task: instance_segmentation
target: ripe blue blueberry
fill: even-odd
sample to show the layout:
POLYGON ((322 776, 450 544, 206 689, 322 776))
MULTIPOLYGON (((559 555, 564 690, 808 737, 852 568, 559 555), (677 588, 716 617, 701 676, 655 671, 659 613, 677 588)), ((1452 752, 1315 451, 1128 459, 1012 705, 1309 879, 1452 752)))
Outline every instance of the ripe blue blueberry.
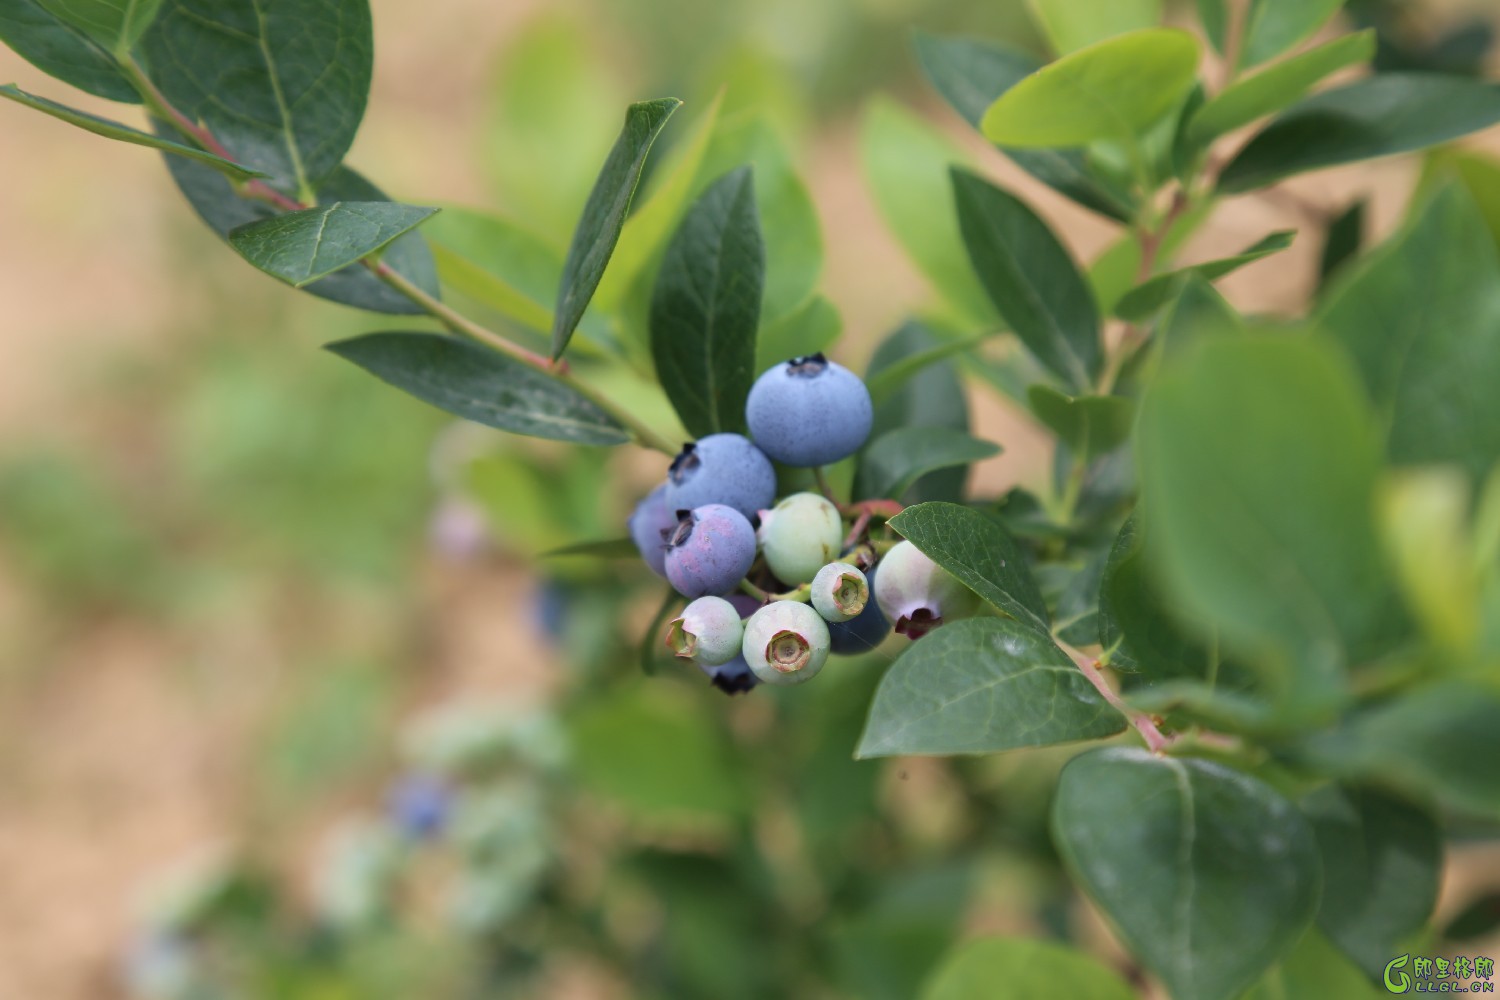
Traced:
POLYGON ((668 485, 664 482, 639 502, 627 522, 629 532, 643 559, 655 574, 665 577, 666 536, 677 524, 676 508, 669 505, 666 498, 668 485))
POLYGON ((727 593, 737 587, 754 562, 756 554, 755 532, 746 517, 734 508, 719 504, 708 504, 689 511, 683 511, 675 527, 668 533, 665 566, 667 578, 678 592, 690 598, 727 593))
POLYGON ((802 683, 816 675, 822 668, 830 652, 830 638, 827 624, 810 605, 790 601, 777 601, 760 608, 746 621, 742 652, 752 671, 763 682, 782 685, 802 683))
POLYGON ((839 461, 858 451, 869 435, 873 420, 872 400, 862 380, 848 369, 826 359, 821 353, 790 360, 764 372, 752 387, 747 400, 746 417, 752 439, 763 452, 775 460, 791 466, 817 466, 839 461))
POLYGON ((725 664, 715 666, 699 663, 700 669, 708 675, 713 686, 729 695, 745 693, 751 690, 759 683, 759 679, 752 671, 742 655, 737 654, 725 664))
POLYGON ((776 475, 770 460, 744 436, 728 433, 707 436, 695 442, 686 444, 671 465, 667 481, 665 501, 671 511, 692 509, 709 504, 722 504, 736 509, 748 519, 754 517, 758 511, 771 505, 776 493, 776 475))
POLYGON ((912 639, 919 638, 945 622, 971 616, 980 606, 977 595, 944 570, 909 541, 902 541, 884 555, 879 564, 879 577, 875 585, 875 597, 883 614, 895 624, 895 631, 912 639))
POLYGON ((860 615, 871 600, 867 578, 859 569, 851 564, 842 562, 831 562, 818 570, 811 585, 811 602, 815 610, 830 624, 850 621, 860 615))
POLYGON ((666 638, 666 645, 680 658, 697 660, 700 665, 716 666, 725 664, 739 655, 743 634, 742 618, 738 609, 729 600, 714 596, 705 596, 692 601, 679 616, 669 623, 666 638))
POLYGON ((797 493, 783 499, 771 510, 761 512, 761 522, 757 533, 767 565, 778 579, 790 586, 811 581, 820 568, 838 555, 842 548, 844 528, 838 509, 823 496, 813 493, 797 493))
POLYGON ((891 626, 873 596, 877 585, 876 578, 880 563, 864 571, 871 595, 864 608, 855 618, 845 622, 830 623, 829 628, 832 652, 841 655, 851 655, 865 653, 876 649, 890 634, 891 626))

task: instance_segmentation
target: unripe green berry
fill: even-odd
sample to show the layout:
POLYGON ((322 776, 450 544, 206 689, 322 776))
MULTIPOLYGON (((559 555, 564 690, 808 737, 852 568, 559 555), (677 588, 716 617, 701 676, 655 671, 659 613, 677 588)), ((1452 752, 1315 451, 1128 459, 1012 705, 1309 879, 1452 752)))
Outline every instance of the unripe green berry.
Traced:
POLYGON ((784 685, 803 683, 818 673, 828 658, 831 642, 827 624, 809 605, 791 601, 778 601, 761 608, 746 622, 742 648, 742 652, 753 673, 765 683, 784 685))
POLYGON ((845 562, 833 562, 822 567, 815 576, 811 585, 811 601, 814 608, 828 622, 846 622, 858 616, 864 609, 870 598, 869 586, 866 577, 857 567, 845 562))
POLYGON ((978 610, 980 602, 976 594, 943 569, 909 541, 901 541, 879 561, 874 594, 881 611, 893 624, 897 633, 916 640, 945 622, 971 616, 978 610))
POLYGON ((666 636, 666 644, 679 658, 692 659, 704 665, 715 666, 727 663, 740 653, 743 635, 743 623, 738 610, 727 599, 706 595, 691 602, 680 615, 669 623, 666 636))
POLYGON ((785 498, 769 511, 762 511, 758 536, 767 565, 777 578, 790 586, 810 582, 822 566, 837 558, 842 548, 844 528, 840 514, 835 505, 821 495, 813 493, 797 493, 785 498))

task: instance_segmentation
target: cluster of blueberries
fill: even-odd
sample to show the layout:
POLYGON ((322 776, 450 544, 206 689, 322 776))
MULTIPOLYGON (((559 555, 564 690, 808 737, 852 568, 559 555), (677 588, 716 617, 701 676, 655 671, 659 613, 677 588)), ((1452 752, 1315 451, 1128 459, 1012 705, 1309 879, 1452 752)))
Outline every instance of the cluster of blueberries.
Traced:
POLYGON ((976 597, 907 541, 899 542, 877 560, 875 549, 849 534, 841 509, 821 494, 800 491, 776 501, 777 475, 773 462, 803 468, 824 466, 851 456, 866 442, 873 422, 873 403, 861 378, 818 353, 779 364, 759 376, 747 398, 746 422, 751 436, 720 432, 686 445, 672 463, 666 480, 638 504, 628 522, 631 535, 646 564, 692 603, 668 625, 666 642, 676 655, 695 661, 717 687, 729 693, 748 691, 758 683, 797 684, 818 674, 830 654, 865 653, 879 645, 892 630, 916 639, 943 621, 973 613, 976 597), (782 599, 762 600, 740 591, 747 581, 752 592, 787 592, 782 599))

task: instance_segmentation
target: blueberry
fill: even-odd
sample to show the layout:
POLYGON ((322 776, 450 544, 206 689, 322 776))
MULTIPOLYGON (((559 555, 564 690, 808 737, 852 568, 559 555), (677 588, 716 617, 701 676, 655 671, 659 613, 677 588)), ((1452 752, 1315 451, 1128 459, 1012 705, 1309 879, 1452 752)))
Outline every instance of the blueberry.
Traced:
POLYGON ((642 557, 653 572, 660 576, 665 576, 666 534, 676 527, 677 522, 676 509, 669 505, 666 498, 668 485, 664 482, 639 502, 627 522, 629 533, 642 557))
POLYGON ((665 644, 679 657, 697 660, 700 665, 716 666, 725 664, 739 655, 743 632, 742 618, 738 609, 729 600, 714 596, 704 596, 692 601, 681 615, 669 622, 665 644))
POLYGON ((792 359, 761 374, 747 398, 746 417, 752 440, 766 455, 787 465, 805 467, 832 463, 852 455, 865 443, 873 422, 873 404, 863 381, 848 369, 826 359, 821 353, 792 359))
POLYGON ((760 608, 746 622, 742 652, 750 668, 762 682, 783 685, 802 683, 816 675, 822 668, 830 652, 830 638, 827 623, 808 605, 791 601, 777 601, 760 608))
POLYGON ((744 515, 733 508, 719 504, 708 504, 680 514, 677 524, 668 534, 665 566, 667 578, 680 593, 689 598, 726 593, 737 587, 754 562, 756 554, 755 532, 744 515))
POLYGON ((822 567, 816 574, 811 585, 811 604, 828 623, 841 623, 849 621, 859 616, 870 602, 870 592, 866 576, 855 566, 842 562, 832 562, 822 567))
POLYGON ((736 509, 748 519, 755 517, 758 511, 771 505, 776 494, 776 475, 770 460, 746 438, 738 434, 722 433, 708 436, 685 446, 672 463, 667 480, 666 501, 672 511, 691 509, 710 504, 722 504, 736 509))
POLYGON ((809 582, 821 567, 836 557, 843 547, 844 527, 838 510, 829 500, 816 493, 797 493, 783 499, 772 509, 761 513, 761 522, 757 533, 767 565, 778 579, 789 585, 809 582))
POLYGON ((731 695, 749 692, 759 683, 759 679, 752 671, 742 655, 738 654, 725 664, 715 666, 699 663, 699 667, 708 675, 713 685, 726 694, 731 695))
POLYGON ((934 562, 909 541, 902 541, 884 555, 879 564, 879 578, 874 587, 876 599, 883 614, 895 623, 895 631, 912 639, 919 638, 945 622, 970 616, 978 609, 979 601, 975 594, 934 562))
POLYGON ((412 774, 401 779, 390 791, 387 802, 389 815, 396 826, 414 839, 424 839, 434 835, 446 824, 452 805, 452 794, 446 783, 431 774, 412 774))

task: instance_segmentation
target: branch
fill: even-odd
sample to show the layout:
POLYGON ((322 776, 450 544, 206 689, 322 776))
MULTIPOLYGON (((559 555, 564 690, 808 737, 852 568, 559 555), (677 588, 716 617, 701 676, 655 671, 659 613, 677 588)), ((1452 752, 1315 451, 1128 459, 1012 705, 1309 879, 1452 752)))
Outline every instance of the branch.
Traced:
POLYGON ((1053 639, 1057 646, 1072 658, 1080 671, 1100 693, 1111 706, 1121 712, 1142 737, 1151 753, 1161 754, 1179 738, 1162 733, 1153 717, 1128 705, 1104 678, 1099 660, 1081 652, 1055 635, 1053 639))

